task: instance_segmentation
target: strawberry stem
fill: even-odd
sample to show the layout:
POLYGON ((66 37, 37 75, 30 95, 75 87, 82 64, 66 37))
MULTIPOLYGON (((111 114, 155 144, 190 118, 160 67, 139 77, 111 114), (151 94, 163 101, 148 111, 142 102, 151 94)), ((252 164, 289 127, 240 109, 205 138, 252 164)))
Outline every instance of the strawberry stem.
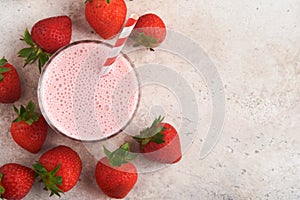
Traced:
POLYGON ((3 74, 1 73, 5 73, 11 70, 9 69, 11 68, 8 68, 0 67, 0 73, 3 74))
POLYGON ((130 37, 132 39, 135 41, 134 47, 140 46, 145 46, 146 48, 150 48, 150 49, 158 46, 159 44, 159 40, 151 35, 146 35, 144 31, 143 33, 143 30, 139 28, 138 28, 134 30, 130 37))
POLYGON ((60 197, 60 193, 64 193, 58 186, 62 185, 62 180, 63 180, 61 176, 56 176, 56 174, 60 168, 61 166, 61 164, 60 164, 53 170, 49 172, 46 169, 42 164, 38 162, 38 163, 33 165, 33 167, 37 178, 38 176, 41 178, 40 182, 43 182, 45 185, 44 190, 48 191, 49 190, 51 191, 50 196, 50 197, 54 195, 54 194, 60 197))
POLYGON ((2 57, 0 61, 0 67, 4 66, 7 62, 8 61, 4 58, 6 57, 2 57))
POLYGON ((5 57, 2 57, 0 60, 0 83, 3 79, 4 78, 2 74, 7 72, 10 71, 10 68, 8 68, 2 67, 7 63, 7 59, 6 61, 5 57))
POLYGON ((3 174, 0 173, 0 198, 2 198, 2 194, 4 194, 5 190, 6 189, 2 186, 1 179, 2 181, 3 174))
POLYGON ((26 29, 24 35, 21 39, 21 40, 26 42, 30 47, 21 49, 18 53, 18 56, 25 59, 24 65, 22 66, 24 67, 37 61, 38 59, 39 65, 39 71, 41 74, 42 68, 49 59, 49 57, 52 55, 48 53, 43 51, 42 49, 35 44, 27 28, 26 29))
POLYGON ((35 113, 35 105, 31 100, 27 105, 25 108, 22 104, 19 111, 15 106, 13 106, 15 113, 19 116, 12 122, 16 122, 25 121, 28 125, 32 125, 35 122, 39 120, 39 115, 36 111, 35 113))
POLYGON ((116 150, 112 152, 111 152, 104 146, 103 145, 105 155, 107 156, 109 160, 111 165, 114 166, 118 166, 116 167, 123 165, 121 164, 127 163, 136 158, 137 155, 130 153, 130 144, 127 142, 121 146, 116 150))
POLYGON ((140 143, 141 143, 142 147, 142 148, 151 141, 152 142, 154 142, 158 144, 161 144, 165 142, 163 138, 164 138, 164 134, 161 133, 165 130, 167 129, 162 125, 161 124, 164 119, 165 118, 160 116, 154 120, 151 126, 140 132, 140 135, 134 136, 133 138, 140 143))

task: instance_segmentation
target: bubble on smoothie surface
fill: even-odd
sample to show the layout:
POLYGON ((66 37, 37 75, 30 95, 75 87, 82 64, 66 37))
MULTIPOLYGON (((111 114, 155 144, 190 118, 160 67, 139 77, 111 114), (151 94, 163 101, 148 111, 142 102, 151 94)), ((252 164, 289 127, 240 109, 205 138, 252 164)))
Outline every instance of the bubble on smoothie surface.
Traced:
POLYGON ((43 74, 43 80, 41 88, 42 105, 48 119, 55 128, 70 137, 82 140, 94 140, 101 139, 115 133, 126 124, 132 116, 138 101, 138 91, 136 90, 138 83, 135 74, 127 77, 126 73, 133 71, 131 65, 122 55, 117 60, 113 69, 107 76, 103 77, 99 76, 102 64, 109 53, 110 48, 101 44, 95 43, 78 43, 67 48, 53 58, 43 74))

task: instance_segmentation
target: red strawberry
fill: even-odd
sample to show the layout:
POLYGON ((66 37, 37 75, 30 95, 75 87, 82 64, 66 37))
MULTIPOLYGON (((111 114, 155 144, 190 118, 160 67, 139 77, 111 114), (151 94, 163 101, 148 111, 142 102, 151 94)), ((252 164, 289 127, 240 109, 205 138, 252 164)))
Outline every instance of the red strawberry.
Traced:
POLYGON ((150 13, 151 14, 146 14, 142 16, 138 19, 137 23, 135 26, 131 35, 131 38, 136 42, 136 46, 141 45, 151 49, 152 48, 159 46, 165 39, 166 35, 166 27, 162 19, 158 16, 154 14, 150 13))
POLYGON ((52 54, 58 50, 60 48, 70 43, 72 31, 72 23, 71 19, 67 16, 57 16, 59 17, 54 17, 48 18, 41 20, 34 24, 31 31, 32 40, 41 48, 48 53, 52 54))
POLYGON ((11 125, 10 131, 15 142, 23 148, 32 153, 38 153, 41 149, 43 145, 47 135, 47 124, 43 116, 35 112, 35 105, 31 100, 26 107, 22 105, 19 111, 14 105, 14 109, 18 116, 11 125))
POLYGON ((0 169, 0 198, 10 199, 15 200, 19 200, 26 196, 30 190, 34 182, 35 177, 34 175, 34 171, 31 169, 27 167, 18 164, 12 163, 11 163, 3 165, 0 169))
POLYGON ((140 150, 144 155, 147 159, 163 163, 167 163, 169 164, 178 162, 182 157, 180 141, 178 134, 175 128, 171 125, 167 123, 162 123, 164 117, 160 117, 155 119, 150 128, 143 130, 138 136, 134 137, 140 144, 140 150))
POLYGON ((41 177, 41 181, 43 181, 45 185, 45 190, 50 190, 51 192, 50 197, 54 194, 60 196, 59 192, 60 193, 67 192, 75 186, 79 179, 82 168, 82 162, 78 154, 73 150, 69 147, 61 145, 49 150, 43 154, 40 158, 38 163, 33 166, 37 174, 41 177))
POLYGON ((55 52, 62 47, 70 43, 72 31, 72 24, 71 19, 67 16, 59 16, 55 17, 52 17, 41 20, 34 24, 31 31, 31 36, 26 28, 25 33, 22 39, 31 47, 25 48, 18 52, 19 57, 25 58, 25 62, 24 66, 28 65, 27 64, 35 62, 38 58, 39 62, 39 67, 40 71, 43 66, 49 58, 49 56, 55 52))
POLYGON ((101 190, 107 195, 112 198, 119 198, 117 199, 123 198, 127 195, 134 186, 137 181, 138 176, 136 167, 132 163, 128 162, 136 157, 136 156, 128 152, 130 147, 129 143, 126 143, 118 149, 113 152, 109 152, 104 146, 104 151, 107 156, 103 158, 97 163, 95 171, 95 175, 96 181, 101 190))
POLYGON ((7 63, 7 60, 3 57, 0 61, 0 103, 12 103, 16 101, 20 98, 21 94, 21 88, 19 76, 17 72, 13 66, 11 64, 7 63))
POLYGON ((124 23, 126 17, 127 9, 126 5, 124 1, 125 0, 86 0, 85 15, 88 22, 98 35, 105 39, 109 39, 114 37, 118 34, 124 23))

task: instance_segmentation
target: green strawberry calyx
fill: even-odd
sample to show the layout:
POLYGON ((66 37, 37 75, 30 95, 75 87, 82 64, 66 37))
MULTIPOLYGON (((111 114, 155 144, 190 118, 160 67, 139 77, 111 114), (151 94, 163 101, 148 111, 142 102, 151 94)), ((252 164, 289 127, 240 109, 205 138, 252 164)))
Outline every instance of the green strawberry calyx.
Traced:
POLYGON ((16 107, 15 105, 14 107, 13 105, 15 113, 19 116, 12 122, 16 122, 25 121, 28 125, 32 125, 33 123, 38 121, 40 115, 36 112, 35 111, 35 105, 31 100, 27 105, 25 108, 22 104, 19 111, 16 107))
POLYGON ((10 71, 10 68, 2 67, 7 63, 7 59, 6 61, 5 57, 4 57, 0 59, 0 83, 2 81, 4 77, 3 76, 2 74, 7 72, 10 71))
POLYGON ((121 146, 116 150, 112 152, 111 152, 104 146, 103 145, 105 155, 107 156, 110 162, 110 165, 113 166, 118 167, 122 165, 123 164, 127 163, 136 158, 137 155, 130 152, 130 144, 127 142, 121 146))
POLYGON ((44 190, 48 191, 49 189, 50 191, 50 197, 54 195, 54 194, 60 197, 60 193, 64 194, 64 193, 58 186, 62 185, 63 178, 60 176, 56 176, 56 174, 60 168, 61 166, 61 164, 60 164, 53 170, 48 172, 47 169, 40 163, 38 162, 32 166, 35 172, 35 176, 41 178, 40 182, 43 182, 45 185, 44 190))
POLYGON ((154 120, 151 126, 140 132, 140 135, 132 137, 134 138, 134 139, 140 143, 141 143, 143 149, 145 146, 147 143, 152 142, 159 144, 161 144, 165 142, 164 138, 164 134, 162 132, 167 129, 163 126, 161 124, 164 119, 165 118, 160 116, 154 120))
POLYGON ((141 31, 134 30, 132 35, 129 37, 135 42, 134 47, 143 46, 153 51, 153 48, 159 46, 159 39, 154 37, 151 35, 146 35, 145 32, 141 31))
POLYGON ((1 179, 2 181, 3 174, 0 173, 0 198, 2 198, 2 194, 4 194, 5 190, 6 189, 2 186, 1 179))
POLYGON ((25 61, 23 67, 24 67, 29 64, 31 64, 37 61, 38 60, 39 67, 39 71, 41 74, 42 68, 49 59, 49 57, 52 55, 44 51, 39 47, 38 47, 32 39, 32 38, 27 28, 26 29, 24 35, 21 39, 21 40, 26 42, 30 47, 24 48, 22 49, 18 52, 18 56, 25 59, 25 61))

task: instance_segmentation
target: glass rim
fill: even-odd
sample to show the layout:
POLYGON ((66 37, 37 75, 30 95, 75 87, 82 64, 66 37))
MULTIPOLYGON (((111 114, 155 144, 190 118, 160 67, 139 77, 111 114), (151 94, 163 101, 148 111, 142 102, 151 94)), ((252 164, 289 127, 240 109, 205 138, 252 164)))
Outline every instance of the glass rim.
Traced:
MULTIPOLYGON (((75 141, 82 142, 96 142, 105 140, 113 137, 124 131, 124 130, 132 120, 136 113, 140 103, 140 88, 138 85, 138 91, 137 102, 133 112, 127 122, 117 131, 111 134, 109 134, 109 136, 98 139, 91 140, 83 139, 79 139, 69 136, 68 135, 64 133, 56 127, 55 127, 49 118, 43 106, 43 104, 41 96, 41 87, 43 79, 45 72, 50 64, 51 64, 52 60, 63 51, 68 48, 82 43, 93 43, 106 46, 113 49, 113 45, 110 44, 99 40, 94 40, 88 39, 86 40, 81 40, 72 42, 66 45, 58 50, 53 54, 51 56, 47 62, 45 64, 43 68, 39 78, 37 91, 38 101, 39 106, 41 113, 45 119, 47 123, 51 128, 53 130, 57 133, 63 135, 63 136, 75 141)), ((138 84, 140 83, 138 75, 135 66, 132 61, 125 53, 121 51, 119 55, 121 55, 129 62, 132 69, 136 78, 138 84)))

